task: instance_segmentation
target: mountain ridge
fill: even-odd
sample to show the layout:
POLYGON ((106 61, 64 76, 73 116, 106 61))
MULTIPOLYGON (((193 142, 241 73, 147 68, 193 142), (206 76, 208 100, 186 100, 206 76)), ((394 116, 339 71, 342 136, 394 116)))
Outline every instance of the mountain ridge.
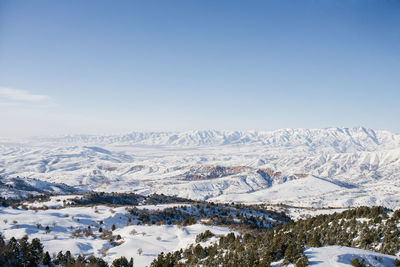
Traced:
POLYGON ((384 130, 375 130, 363 127, 349 128, 337 128, 308 129, 302 128, 289 128, 270 131, 238 131, 216 130, 197 130, 177 132, 132 132, 127 134, 117 135, 69 135, 57 137, 40 137, 32 138, 31 141, 52 142, 80 143, 115 144, 115 143, 145 145, 195 146, 212 145, 262 145, 272 147, 282 146, 291 147, 297 146, 315 147, 322 146, 335 148, 339 152, 347 152, 350 145, 353 151, 373 151, 377 148, 389 148, 400 147, 400 135, 384 130))

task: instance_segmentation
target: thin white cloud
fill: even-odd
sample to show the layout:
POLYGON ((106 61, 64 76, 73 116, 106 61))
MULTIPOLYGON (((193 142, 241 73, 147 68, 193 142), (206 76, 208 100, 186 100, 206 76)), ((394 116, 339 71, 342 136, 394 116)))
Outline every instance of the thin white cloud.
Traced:
POLYGON ((51 99, 50 97, 46 95, 34 94, 25 90, 14 89, 2 87, 0 87, 0 100, 7 101, 20 102, 41 103, 45 102, 49 102, 51 99))
POLYGON ((18 103, 14 102, 9 102, 1 101, 0 103, 0 107, 6 107, 4 108, 11 107, 17 107, 18 105, 18 103))

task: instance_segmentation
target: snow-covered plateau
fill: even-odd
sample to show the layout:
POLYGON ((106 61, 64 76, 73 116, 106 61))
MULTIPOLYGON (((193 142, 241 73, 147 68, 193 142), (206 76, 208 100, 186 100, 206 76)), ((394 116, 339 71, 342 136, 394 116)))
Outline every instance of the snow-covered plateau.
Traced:
POLYGON ((35 194, 50 192, 51 187, 57 193, 73 193, 84 190, 112 192, 134 192, 142 194, 156 193, 217 202, 266 203, 274 204, 283 203, 294 206, 313 207, 344 207, 381 205, 391 208, 400 207, 400 135, 389 132, 363 128, 327 128, 325 129, 286 129, 262 132, 252 131, 205 131, 133 133, 124 135, 104 136, 81 135, 45 138, 32 138, 24 140, 3 140, 0 144, 0 192, 3 197, 15 197, 30 193, 35 194), (37 190, 33 193, 30 186, 21 188, 15 180, 19 177, 25 179, 29 185, 35 185, 37 190))

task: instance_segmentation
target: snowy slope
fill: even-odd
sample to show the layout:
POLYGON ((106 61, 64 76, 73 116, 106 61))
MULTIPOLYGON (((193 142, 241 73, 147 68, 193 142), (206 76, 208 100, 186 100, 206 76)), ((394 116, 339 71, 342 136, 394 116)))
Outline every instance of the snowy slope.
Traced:
POLYGON ((394 267, 394 261, 397 257, 361 249, 339 246, 330 246, 326 247, 314 248, 309 248, 304 251, 309 260, 310 266, 323 267, 327 266, 336 267, 344 267, 351 266, 350 261, 357 257, 359 260, 364 259, 367 267, 369 263, 371 266, 382 267, 391 266, 389 267, 394 267))
POLYGON ((20 177, 33 178, 55 183, 64 183, 75 188, 102 191, 131 191, 139 193, 161 193, 189 198, 225 201, 288 203, 300 206, 335 206, 342 207, 362 205, 383 205, 393 208, 400 207, 400 136, 386 131, 379 131, 363 128, 329 128, 327 129, 288 129, 261 132, 251 131, 192 131, 177 133, 135 133, 113 136, 94 136, 82 135, 51 138, 37 138, 16 142, 1 142, 0 147, 0 179, 20 177))
POLYGON ((31 196, 50 194, 62 194, 81 193, 85 191, 73 187, 60 183, 54 183, 43 181, 37 179, 25 178, 21 178, 18 177, 14 178, 4 178, 0 179, 0 196, 7 198, 25 198, 31 196))
MULTIPOLYGON (((383 267, 395 267, 394 262, 397 257, 366 250, 355 248, 339 246, 329 246, 316 248, 311 247, 306 249, 304 253, 307 257, 309 261, 310 266, 321 267, 348 267, 353 266, 349 263, 356 258, 360 261, 364 259, 366 266, 383 267)), ((272 267, 278 267, 282 266, 283 259, 282 261, 276 262, 271 264, 272 267)), ((289 264, 288 267, 294 267, 294 264, 289 264)))
POLYGON ((116 258, 123 256, 134 258, 134 265, 140 267, 149 266, 151 262, 161 252, 175 251, 185 247, 195 242, 196 235, 208 230, 217 235, 231 233, 229 228, 196 224, 188 226, 166 225, 128 225, 128 214, 124 207, 114 208, 103 206, 94 206, 92 207, 83 207, 42 210, 38 211, 17 209, 0 207, 0 232, 7 240, 12 237, 21 238, 27 234, 30 238, 39 238, 44 245, 44 249, 52 254, 68 250, 75 256, 80 254, 100 256, 110 263, 116 258), (109 230, 114 223, 117 228, 112 235, 120 235, 121 239, 117 241, 118 245, 111 245, 109 240, 100 238, 99 228, 109 230), (94 235, 87 236, 83 235, 74 235, 78 229, 83 233, 89 226, 94 235), (46 234, 45 227, 50 227, 50 232, 46 234), (143 253, 138 253, 138 249, 142 249, 143 253))
MULTIPOLYGON (((40 203, 54 208, 46 210, 29 210, 0 207, 0 232, 7 240, 12 237, 21 238, 27 234, 30 239, 39 238, 44 245, 44 249, 52 254, 68 250, 75 256, 83 253, 87 255, 95 255, 103 258, 110 263, 116 258, 123 256, 128 258, 133 257, 135 266, 148 266, 160 252, 170 252, 185 248, 194 243, 197 235, 209 230, 217 236, 210 239, 208 244, 218 241, 218 235, 225 235, 232 231, 228 228, 198 224, 188 226, 168 225, 137 225, 134 219, 131 225, 128 219, 130 215, 125 207, 117 207, 97 206, 57 208, 61 201, 75 196, 55 196, 48 201, 40 203), (116 240, 114 244, 110 244, 109 240, 102 238, 99 229, 110 230, 115 223, 116 229, 112 233, 114 237, 120 235, 121 239, 116 240), (90 227, 91 235, 83 234, 90 227), (50 231, 46 232, 47 225, 50 231), (76 234, 78 230, 82 234, 76 234)), ((304 254, 308 257, 311 266, 330 266, 335 267, 350 266, 350 261, 355 258, 364 259, 366 263, 375 266, 394 266, 393 262, 396 257, 361 249, 338 246, 329 246, 317 248, 307 248, 304 254)), ((145 206, 140 207, 152 210, 157 210, 169 207, 177 204, 167 204, 169 205, 145 206)), ((278 267, 279 263, 271 265, 278 267)))

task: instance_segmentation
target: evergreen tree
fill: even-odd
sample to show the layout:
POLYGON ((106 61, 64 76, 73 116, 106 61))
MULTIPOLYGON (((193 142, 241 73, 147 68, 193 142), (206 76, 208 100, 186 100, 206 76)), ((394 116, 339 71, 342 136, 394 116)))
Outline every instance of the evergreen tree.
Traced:
POLYGON ((48 252, 46 250, 46 252, 43 257, 42 262, 42 264, 50 267, 53 266, 52 263, 51 258, 48 252))
POLYGON ((130 267, 129 264, 128 259, 127 261, 126 257, 122 256, 121 257, 116 259, 112 262, 112 266, 115 267, 130 267))

